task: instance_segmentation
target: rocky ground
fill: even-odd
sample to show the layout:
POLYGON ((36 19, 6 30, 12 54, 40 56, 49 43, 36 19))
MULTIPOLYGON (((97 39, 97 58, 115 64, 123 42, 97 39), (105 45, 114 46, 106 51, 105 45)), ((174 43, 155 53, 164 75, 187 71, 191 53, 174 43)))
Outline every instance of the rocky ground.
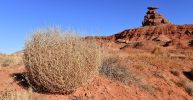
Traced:
POLYGON ((39 93, 32 90, 31 89, 24 76, 25 68, 22 64, 18 65, 12 65, 5 67, 1 67, 0 72, 0 94, 2 98, 8 98, 16 96, 19 98, 29 98, 41 100, 43 99, 48 100, 62 100, 60 99, 74 100, 126 100, 130 99, 135 100, 156 100, 154 99, 163 100, 174 100, 189 100, 193 99, 193 84, 191 74, 190 72, 193 65, 193 51, 176 51, 165 51, 161 49, 159 50, 150 51, 138 49, 133 49, 119 50, 111 48, 107 49, 105 62, 100 70, 100 74, 95 77, 94 80, 89 83, 82 86, 72 93, 68 94, 59 94, 39 93))

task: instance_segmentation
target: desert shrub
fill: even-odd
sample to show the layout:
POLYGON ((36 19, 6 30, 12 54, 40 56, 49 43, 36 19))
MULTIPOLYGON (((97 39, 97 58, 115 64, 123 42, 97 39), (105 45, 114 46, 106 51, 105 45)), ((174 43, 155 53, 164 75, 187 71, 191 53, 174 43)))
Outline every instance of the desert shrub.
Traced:
POLYGON ((159 47, 156 47, 150 52, 156 56, 165 58, 169 58, 170 56, 169 52, 163 48, 159 47))
POLYGON ((15 65, 22 64, 22 53, 15 55, 17 54, 8 54, 10 55, 6 54, 1 54, 0 52, 0 66, 2 67, 6 67, 10 65, 15 65))
POLYGON ((2 67, 6 67, 13 63, 13 60, 8 58, 4 59, 1 59, 1 65, 2 67))
POLYGON ((133 48, 137 48, 143 46, 143 43, 141 42, 135 42, 137 43, 133 43, 132 46, 133 48))
POLYGON ((170 71, 173 75, 177 76, 180 76, 180 71, 177 69, 173 69, 170 71))
POLYGON ((154 91, 154 87, 148 84, 144 81, 142 76, 138 75, 135 73, 133 72, 136 72, 132 70, 132 68, 122 64, 121 61, 125 58, 119 57, 119 56, 115 54, 116 55, 109 56, 104 58, 107 58, 103 60, 102 66, 99 71, 101 75, 103 75, 107 77, 108 79, 115 80, 119 81, 125 85, 132 84, 136 85, 140 88, 144 90, 152 93, 154 91))
POLYGON ((186 92, 190 95, 193 96, 193 85, 191 84, 186 84, 185 88, 184 86, 186 92))
POLYGON ((160 47, 155 47, 152 51, 151 53, 156 55, 156 56, 164 54, 163 53, 163 52, 160 47))
POLYGON ((181 78, 177 84, 179 87, 183 87, 186 92, 190 95, 193 96, 193 84, 189 81, 182 78, 182 80, 181 78))
MULTIPOLYGON (((14 87, 13 88, 13 83, 16 82, 13 78, 8 78, 6 81, 1 84, 1 88, 2 87, 0 91, 0 100, 37 100, 37 96, 33 95, 32 91, 31 93, 24 91, 19 91, 21 92, 16 91, 14 87)), ((41 100, 43 100, 42 98, 41 100)))
POLYGON ((130 78, 134 78, 133 77, 131 73, 127 67, 121 64, 120 63, 120 62, 122 58, 115 54, 116 55, 111 55, 104 58, 102 65, 102 66, 99 71, 101 75, 103 75, 112 80, 116 80, 121 82, 125 84, 128 84, 129 80, 133 80, 130 78))
POLYGON ((93 43, 85 43, 85 41, 79 36, 73 33, 67 32, 61 32, 60 30, 54 29, 49 29, 51 30, 43 31, 38 31, 33 34, 31 38, 27 41, 25 45, 24 56, 24 63, 26 67, 28 73, 27 74, 28 80, 35 90, 40 91, 44 91, 54 93, 66 93, 71 92, 76 89, 81 85, 87 82, 92 79, 95 74, 97 74, 99 65, 100 66, 101 61, 100 50, 99 46, 93 41, 93 43))

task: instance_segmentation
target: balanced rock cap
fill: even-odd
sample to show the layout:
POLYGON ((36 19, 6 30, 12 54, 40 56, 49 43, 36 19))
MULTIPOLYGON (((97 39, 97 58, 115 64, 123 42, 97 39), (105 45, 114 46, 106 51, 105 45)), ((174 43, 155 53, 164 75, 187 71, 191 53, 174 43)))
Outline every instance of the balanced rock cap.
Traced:
POLYGON ((173 24, 165 18, 165 17, 160 14, 156 12, 156 8, 157 9, 159 8, 155 6, 151 6, 146 8, 148 9, 148 10, 145 16, 144 15, 144 20, 142 22, 142 26, 155 26, 165 24, 173 24))
POLYGON ((151 10, 158 9, 158 7, 154 6, 149 6, 147 9, 151 10))

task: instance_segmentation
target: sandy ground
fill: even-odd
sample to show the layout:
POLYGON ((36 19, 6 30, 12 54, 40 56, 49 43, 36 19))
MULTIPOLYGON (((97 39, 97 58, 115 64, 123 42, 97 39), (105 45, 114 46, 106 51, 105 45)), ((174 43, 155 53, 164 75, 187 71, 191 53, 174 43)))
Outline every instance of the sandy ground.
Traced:
POLYGON ((120 81, 108 79, 106 76, 101 75, 97 75, 90 83, 84 85, 79 88, 74 92, 70 94, 61 95, 59 94, 39 93, 30 91, 30 90, 22 85, 19 79, 17 80, 13 79, 18 75, 22 75, 23 72, 25 72, 25 67, 22 65, 14 65, 6 67, 1 67, 0 72, 0 95, 5 94, 6 90, 12 90, 18 93, 25 93, 29 94, 35 100, 43 100, 41 99, 50 100, 193 100, 193 98, 191 94, 187 92, 185 87, 179 84, 190 84, 189 88, 192 88, 193 84, 192 80, 185 75, 186 71, 188 73, 193 65, 193 61, 190 59, 171 59, 159 58, 153 59, 151 56, 150 58, 148 53, 139 53, 142 54, 138 58, 136 53, 129 51, 119 52, 119 56, 124 58, 121 63, 125 65, 130 69, 137 75, 141 77, 141 83, 122 84, 120 81), (172 73, 172 71, 176 72, 177 75, 172 73), (148 88, 151 87, 151 89, 148 88))

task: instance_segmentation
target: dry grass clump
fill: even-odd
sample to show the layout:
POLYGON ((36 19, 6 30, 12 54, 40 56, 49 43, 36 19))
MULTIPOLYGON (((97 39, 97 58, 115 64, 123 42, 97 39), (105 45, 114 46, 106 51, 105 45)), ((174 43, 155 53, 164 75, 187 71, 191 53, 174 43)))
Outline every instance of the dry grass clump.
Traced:
POLYGON ((30 93, 25 91, 21 91, 19 92, 14 89, 16 88, 13 88, 13 83, 17 82, 12 78, 10 78, 4 82, 1 84, 0 84, 2 87, 0 91, 0 100, 31 100, 35 99, 35 97, 34 95, 32 99, 32 92, 30 93))
POLYGON ((179 79, 181 80, 176 84, 180 87, 183 87, 186 92, 191 96, 193 96, 193 84, 189 81, 182 78, 183 79, 179 79))
POLYGON ((30 94, 26 92, 22 92, 10 91, 6 91, 1 97, 0 95, 0 100, 32 100, 32 98, 30 94))
POLYGON ((73 34, 69 32, 61 32, 60 30, 54 29, 49 29, 51 30, 43 31, 39 31, 35 32, 31 38, 26 43, 24 53, 24 63, 28 72, 27 75, 30 82, 33 87, 38 91, 44 91, 54 93, 67 93, 71 92, 79 87, 83 84, 87 82, 91 79, 92 79, 94 75, 98 73, 98 68, 100 65, 101 61, 100 50, 99 46, 94 43, 85 43, 85 42, 80 36, 73 34))
POLYGON ((161 57, 168 57, 169 56, 168 52, 163 49, 164 48, 158 47, 156 47, 150 52, 156 56, 161 57))
POLYGON ((170 71, 173 75, 177 76, 180 76, 180 71, 177 69, 173 69, 170 71))
POLYGON ((104 59, 101 69, 99 70, 100 74, 107 76, 107 78, 114 80, 117 80, 125 84, 128 84, 128 82, 132 77, 130 73, 126 67, 127 66, 120 66, 119 64, 120 58, 116 55, 112 56, 107 57, 109 58, 104 59))
POLYGON ((125 65, 120 62, 124 60, 124 58, 120 57, 117 55, 112 55, 107 57, 105 57, 107 58, 103 60, 103 62, 102 66, 99 71, 101 75, 103 75, 112 80, 116 80, 121 82, 122 83, 126 85, 132 84, 136 85, 141 89, 142 89, 151 93, 153 93, 154 89, 155 88, 144 81, 142 76, 136 74, 134 70, 132 70, 132 68, 125 65))
POLYGON ((142 42, 136 42, 132 44, 133 49, 134 48, 138 48, 144 45, 143 44, 142 42))
POLYGON ((190 95, 193 96, 193 85, 189 83, 190 84, 186 84, 184 87, 185 91, 190 95))
POLYGON ((22 53, 19 53, 15 54, 9 54, 11 55, 5 54, 0 54, 0 67, 6 67, 12 65, 22 64, 22 53))
POLYGON ((4 58, 6 59, 1 59, 1 65, 0 66, 5 67, 6 67, 12 64, 13 62, 13 60, 9 58, 4 58))
POLYGON ((188 59, 193 60, 193 51, 188 51, 190 52, 186 52, 185 55, 186 55, 188 59))

